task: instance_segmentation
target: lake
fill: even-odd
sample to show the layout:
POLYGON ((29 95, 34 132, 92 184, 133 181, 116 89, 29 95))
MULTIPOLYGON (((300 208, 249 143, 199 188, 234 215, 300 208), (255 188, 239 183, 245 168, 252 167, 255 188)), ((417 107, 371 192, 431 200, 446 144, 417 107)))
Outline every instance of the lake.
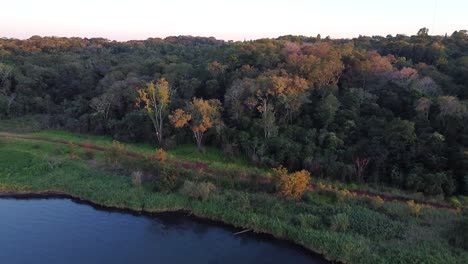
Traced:
POLYGON ((150 215, 138 215, 124 212, 104 210, 68 199, 22 199, 0 198, 0 259, 2 263, 46 263, 50 264, 61 263, 211 263, 328 263, 320 257, 292 244, 249 232, 236 235, 237 229, 200 220, 178 213, 150 215))

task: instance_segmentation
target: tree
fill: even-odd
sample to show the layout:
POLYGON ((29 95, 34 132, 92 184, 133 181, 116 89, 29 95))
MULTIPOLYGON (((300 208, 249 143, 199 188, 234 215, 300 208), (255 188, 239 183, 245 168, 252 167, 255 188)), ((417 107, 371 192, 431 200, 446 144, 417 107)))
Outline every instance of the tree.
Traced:
POLYGON ((243 115, 244 116, 246 105, 245 101, 252 93, 251 89, 255 89, 255 83, 253 79, 246 78, 242 79, 238 79, 234 80, 230 87, 227 90, 224 97, 224 104, 229 115, 232 120, 239 121, 243 115))
POLYGON ((144 110, 150 118, 153 124, 157 139, 160 146, 164 145, 163 144, 163 133, 164 121, 167 115, 168 108, 170 103, 171 97, 172 92, 167 81, 163 78, 157 81, 156 83, 152 82, 146 84, 146 87, 138 90, 137 105, 140 106, 142 105, 144 110))
POLYGON ((330 93, 322 99, 319 103, 317 107, 317 116, 319 117, 320 121, 324 128, 327 128, 329 124, 330 124, 334 121, 336 113, 340 105, 340 103, 336 97, 332 94, 330 93))
POLYGON ((109 114, 112 104, 114 100, 114 93, 105 93, 100 96, 93 98, 90 103, 90 107, 95 111, 94 115, 99 116, 103 119, 105 123, 105 127, 107 128, 108 118, 109 120, 109 114))
POLYGON ((204 133, 209 129, 215 126, 221 124, 221 114, 222 106, 220 101, 216 99, 205 100, 203 99, 193 98, 192 102, 188 103, 185 109, 178 109, 174 111, 172 115, 169 116, 171 123, 177 128, 181 128, 188 125, 192 131, 196 140, 198 150, 203 152, 202 142, 204 133))
POLYGON ((428 36, 429 29, 425 27, 424 27, 420 29, 419 29, 417 33, 417 36, 421 36, 425 37, 428 36))
POLYGON ((2 63, 0 63, 0 94, 5 98, 6 102, 6 116, 8 117, 10 114, 11 107, 13 103, 17 97, 17 94, 15 90, 16 82, 16 81, 13 76, 11 67, 2 63))
POLYGON ((432 102, 430 99, 423 97, 417 100, 415 104, 415 109, 418 114, 424 117, 424 120, 428 120, 430 107, 431 107, 432 102))
POLYGON ((363 175, 364 171, 368 164, 370 160, 371 159, 367 158, 355 157, 353 160, 355 165, 356 173, 358 181, 362 181, 363 179, 363 175))
POLYGON ((276 130, 276 115, 278 111, 282 111, 282 115, 287 122, 291 122, 293 117, 300 109, 300 107, 307 101, 308 87, 306 80, 297 76, 290 76, 280 71, 280 76, 271 73, 265 74, 257 78, 254 90, 256 99, 257 109, 261 116, 261 123, 263 127, 265 140, 274 135, 276 130))

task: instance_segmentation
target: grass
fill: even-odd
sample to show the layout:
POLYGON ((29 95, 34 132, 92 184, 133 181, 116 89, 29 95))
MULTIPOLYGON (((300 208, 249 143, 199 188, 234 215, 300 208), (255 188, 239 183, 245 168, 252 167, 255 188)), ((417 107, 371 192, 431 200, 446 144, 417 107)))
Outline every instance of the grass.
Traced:
MULTIPOLYGON (((136 185, 132 181, 130 174, 117 174, 107 168, 103 162, 103 152, 89 157, 93 160, 83 159, 85 150, 76 150, 77 158, 71 159, 68 154, 69 146, 40 141, 9 139, 0 139, 0 191, 37 191, 52 190, 65 192, 102 205, 154 212, 158 211, 189 210, 195 215, 225 222, 239 227, 252 229, 256 232, 264 232, 293 241, 323 255, 328 259, 342 261, 348 263, 465 263, 468 258, 468 251, 451 245, 450 241, 454 224, 460 216, 458 211, 423 207, 418 217, 411 215, 408 207, 405 203, 385 202, 382 206, 373 207, 358 197, 348 197, 343 201, 338 199, 333 192, 309 192, 301 200, 287 200, 265 190, 254 191, 222 186, 214 179, 211 184, 216 184, 216 190, 199 199, 178 190, 166 192, 155 191, 152 181, 136 185)), ((59 131, 47 131, 34 134, 51 137, 60 137, 66 140, 80 140, 80 135, 72 135, 59 131)), ((110 139, 103 137, 82 137, 81 140, 98 145, 111 143, 110 139)), ((177 155, 189 158, 191 154, 182 148, 177 155)), ((188 177, 195 182, 199 181, 195 175, 179 176, 182 181, 188 177)), ((134 150, 145 151, 146 145, 131 145, 134 150)))
MULTIPOLYGON (((197 149, 195 145, 189 144, 185 144, 167 150, 169 155, 178 159, 182 160, 206 163, 210 168, 228 170, 235 170, 244 171, 248 173, 264 173, 270 171, 265 167, 256 166, 243 157, 226 157, 222 151, 213 147, 206 147, 205 153, 200 153, 197 149)), ((43 130, 28 134, 28 135, 51 139, 57 139, 79 143, 90 143, 101 146, 112 146, 113 139, 109 136, 98 136, 94 135, 73 133, 62 130, 43 130)), ((126 149, 133 152, 144 154, 151 154, 156 151, 157 147, 149 144, 141 143, 125 143, 126 149)))

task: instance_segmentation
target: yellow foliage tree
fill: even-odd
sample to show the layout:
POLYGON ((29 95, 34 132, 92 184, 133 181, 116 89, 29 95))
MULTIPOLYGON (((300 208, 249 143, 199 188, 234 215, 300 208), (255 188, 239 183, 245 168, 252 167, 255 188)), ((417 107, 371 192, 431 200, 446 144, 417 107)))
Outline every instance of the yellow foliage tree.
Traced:
POLYGON ((163 144, 163 130, 164 120, 167 114, 167 109, 170 103, 171 96, 171 92, 169 84, 163 77, 155 83, 151 82, 146 84, 146 87, 138 90, 137 105, 143 107, 144 111, 148 114, 153 124, 158 142, 161 147, 163 144))
POLYGON ((172 115, 169 116, 171 122, 176 128, 180 128, 188 125, 194 134, 195 140, 196 138, 197 148, 202 152, 202 141, 204 133, 215 125, 217 124, 221 124, 221 114, 222 106, 220 101, 216 99, 205 100, 200 98, 193 98, 192 102, 188 103, 185 109, 178 109, 174 111, 172 115))
POLYGON ((310 174, 308 171, 304 170, 299 171, 289 174, 286 168, 282 167, 274 169, 274 172, 276 177, 275 181, 277 190, 283 196, 297 199, 300 198, 306 189, 310 182, 310 174))

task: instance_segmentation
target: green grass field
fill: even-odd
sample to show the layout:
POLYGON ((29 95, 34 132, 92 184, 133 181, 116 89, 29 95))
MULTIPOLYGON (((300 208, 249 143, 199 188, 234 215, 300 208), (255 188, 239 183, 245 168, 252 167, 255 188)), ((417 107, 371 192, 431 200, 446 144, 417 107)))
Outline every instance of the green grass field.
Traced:
MULTIPOLYGON (((282 198, 266 190, 251 190, 228 185, 221 185, 216 179, 217 190, 203 199, 194 198, 178 189, 167 192, 156 191, 154 185, 159 179, 136 185, 132 183, 132 178, 125 173, 116 173, 105 165, 103 152, 86 157, 86 149, 71 150, 69 146, 46 142, 20 139, 0 139, 0 191, 43 191, 50 190, 64 192, 102 205, 137 210, 155 211, 190 210, 195 215, 221 221, 259 232, 264 232, 293 241, 325 256, 329 259, 342 261, 348 263, 466 263, 468 252, 449 243, 454 233, 453 229, 460 218, 460 212, 445 209, 423 208, 420 217, 414 217, 405 203, 387 202, 377 206, 366 197, 348 197, 344 199, 333 192, 319 191, 306 193, 302 199, 297 201, 282 198), (75 150, 76 158, 71 159, 69 154, 75 150)), ((110 144, 111 140, 104 137, 84 137, 59 131, 34 132, 38 136, 45 136, 102 145, 110 144)), ((195 175, 180 175, 183 180, 208 181, 212 178, 199 178, 195 175)), ((152 151, 149 147, 142 145, 131 145, 134 151, 152 151)), ((180 153, 174 154, 186 157, 191 156, 181 148, 180 153)))

